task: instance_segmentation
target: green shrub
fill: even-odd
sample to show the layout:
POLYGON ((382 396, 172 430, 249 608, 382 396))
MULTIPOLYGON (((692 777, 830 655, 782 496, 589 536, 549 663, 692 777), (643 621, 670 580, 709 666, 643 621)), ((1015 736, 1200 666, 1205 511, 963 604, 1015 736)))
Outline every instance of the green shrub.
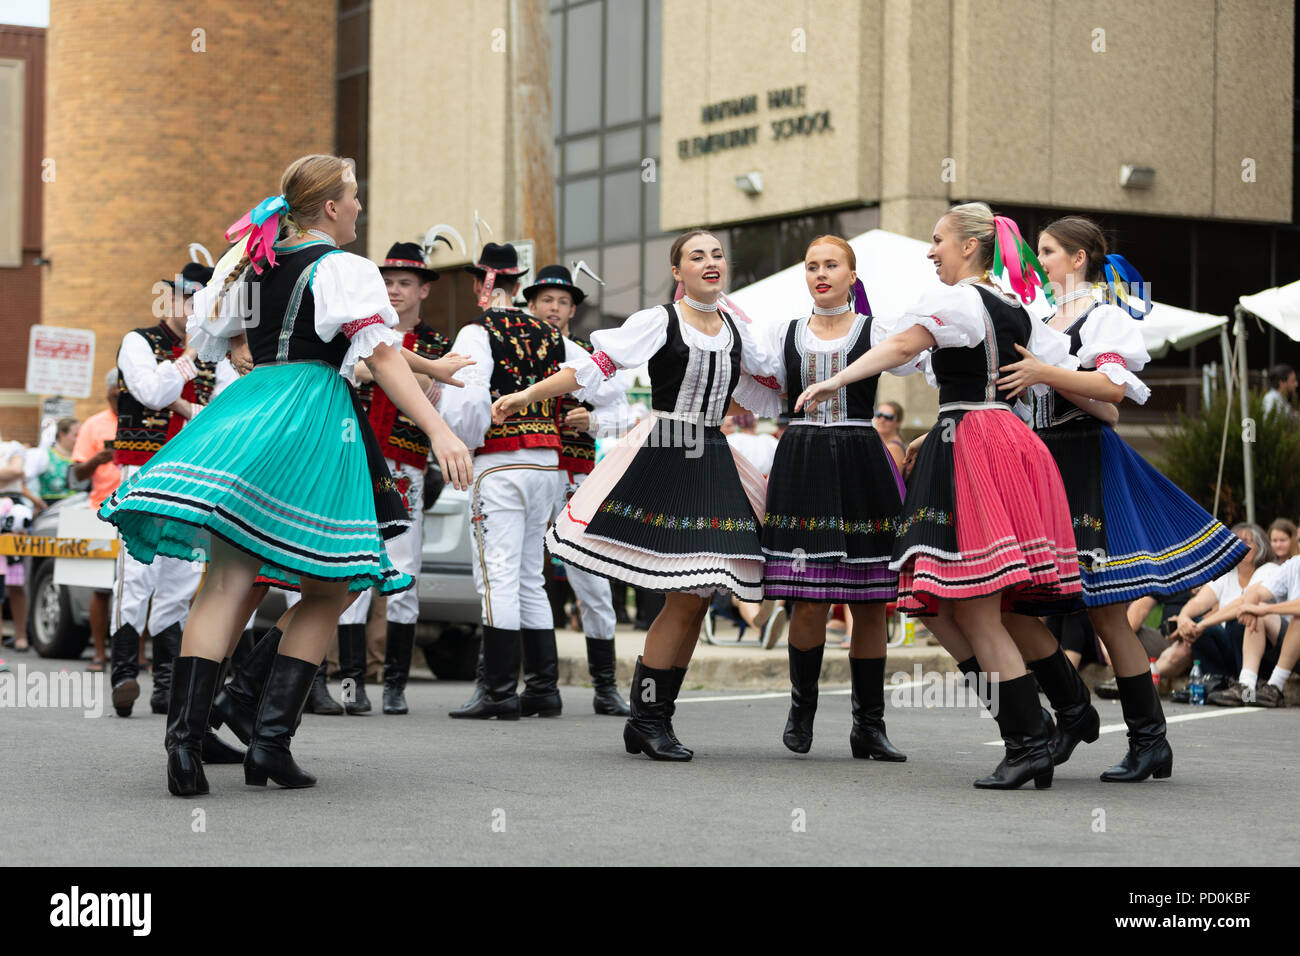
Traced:
MULTIPOLYGON (((1262 415, 1263 392, 1252 392, 1249 401, 1249 414, 1254 424, 1253 461, 1256 520, 1265 528, 1276 517, 1295 519, 1300 515, 1300 426, 1282 414, 1262 415)), ((1213 505, 1226 407, 1226 394, 1220 389, 1212 403, 1195 415, 1180 414, 1162 439, 1164 451, 1162 469, 1164 474, 1209 512, 1213 505)), ((1233 396, 1233 411, 1229 419, 1218 518, 1227 525, 1246 520, 1242 428, 1238 395, 1233 396)))

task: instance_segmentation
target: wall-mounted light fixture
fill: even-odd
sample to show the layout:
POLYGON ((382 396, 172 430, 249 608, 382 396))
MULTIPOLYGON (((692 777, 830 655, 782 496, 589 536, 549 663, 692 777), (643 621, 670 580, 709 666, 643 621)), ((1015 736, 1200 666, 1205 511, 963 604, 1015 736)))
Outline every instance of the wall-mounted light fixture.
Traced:
POLYGON ((1123 164, 1120 171, 1120 184, 1123 188, 1132 189, 1148 189, 1154 187, 1156 171, 1153 167, 1123 164))
POLYGON ((735 179, 735 183, 738 189, 747 195, 754 196, 761 194, 763 187, 762 174, 758 171, 752 171, 746 174, 738 175, 735 179))

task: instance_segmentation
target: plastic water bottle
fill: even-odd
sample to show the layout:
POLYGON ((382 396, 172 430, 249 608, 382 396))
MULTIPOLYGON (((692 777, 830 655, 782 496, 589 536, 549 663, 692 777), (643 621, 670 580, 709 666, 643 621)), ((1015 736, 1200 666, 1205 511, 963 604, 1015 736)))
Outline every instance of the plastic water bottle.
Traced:
POLYGON ((1198 706, 1203 706, 1205 702, 1205 691, 1204 676, 1199 664, 1199 660, 1194 660, 1194 664, 1190 673, 1189 694, 1189 703, 1198 706))

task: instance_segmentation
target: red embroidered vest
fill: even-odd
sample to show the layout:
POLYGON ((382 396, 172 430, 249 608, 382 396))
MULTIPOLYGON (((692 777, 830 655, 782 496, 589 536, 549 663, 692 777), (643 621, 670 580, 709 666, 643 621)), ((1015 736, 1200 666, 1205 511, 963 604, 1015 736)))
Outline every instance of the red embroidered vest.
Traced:
MULTIPOLYGON (((359 396, 385 457, 421 469, 426 468, 430 449, 429 439, 412 420, 403 414, 380 387, 371 381, 358 386, 359 396)), ((404 334, 403 347, 423 357, 434 359, 442 357, 450 350, 450 343, 445 336, 425 324, 421 323, 404 334)))

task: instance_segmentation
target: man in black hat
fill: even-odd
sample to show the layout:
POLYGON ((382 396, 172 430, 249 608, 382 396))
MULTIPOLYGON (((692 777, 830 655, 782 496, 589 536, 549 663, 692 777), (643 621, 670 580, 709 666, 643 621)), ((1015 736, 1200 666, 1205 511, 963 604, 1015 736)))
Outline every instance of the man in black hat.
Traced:
MULTIPOLYGON (((423 491, 430 450, 429 438, 400 410, 374 381, 362 362, 355 368, 361 400, 406 506, 412 523, 402 535, 384 542, 391 560, 396 568, 417 579, 420 574, 423 531, 423 491)), ((438 274, 427 266, 423 250, 416 243, 394 243, 379 268, 385 279, 390 303, 399 316, 396 330, 404 334, 403 348, 429 359, 440 358, 448 352, 450 344, 444 335, 421 321, 421 304, 427 299, 438 274)), ((383 712, 387 714, 407 714, 404 692, 409 674, 419 608, 418 589, 414 587, 386 598, 387 632, 384 671, 383 712)), ((354 680, 352 699, 344 701, 344 708, 354 715, 372 709, 364 688, 366 661, 365 623, 370 609, 371 592, 366 591, 344 612, 339 621, 339 677, 354 680)), ((329 700, 321 672, 308 707, 329 700)))
MULTIPOLYGON (((113 443, 114 461, 121 469, 122 482, 128 481, 210 398, 215 379, 215 363, 199 362, 185 343, 187 319, 192 310, 191 297, 211 279, 213 269, 190 261, 176 277, 156 283, 154 312, 161 320, 157 325, 135 329, 124 336, 117 357, 118 382, 117 431, 113 443)), ((202 563, 161 556, 144 565, 122 548, 119 552, 111 614, 112 700, 118 716, 130 716, 138 691, 140 637, 147 625, 153 640, 153 713, 166 714, 172 660, 179 650, 182 629, 202 572, 202 563)))
POLYGON ((482 599, 483 639, 482 675, 473 698, 450 716, 478 719, 560 715, 562 705, 557 686, 558 664, 552 613, 543 584, 544 532, 553 511, 560 438, 556 402, 550 400, 524 408, 498 425, 492 423, 491 406, 495 397, 517 391, 558 371, 564 361, 580 358, 579 347, 566 340, 555 327, 512 305, 525 269, 519 267, 515 248, 488 242, 477 263, 469 267, 483 313, 459 331, 452 350, 476 360, 461 373, 465 388, 444 391, 440 410, 448 424, 475 454, 475 479, 470 503, 475 552, 474 575, 482 599), (525 687, 523 695, 516 694, 522 647, 525 687))
MULTIPOLYGON (((566 563, 566 577, 578 600, 594 693, 594 713, 613 716, 628 716, 631 710, 618 693, 615 673, 616 659, 614 642, 616 619, 609 580, 566 563)), ((621 390, 612 404, 598 408, 567 395, 560 397, 558 410, 561 442, 552 517, 558 514, 596 464, 596 437, 616 433, 627 424, 628 407, 621 390)), ((558 329, 561 334, 590 353, 590 343, 570 336, 569 324, 586 295, 574 283, 568 267, 550 264, 539 271, 536 282, 522 291, 530 312, 558 329)))

